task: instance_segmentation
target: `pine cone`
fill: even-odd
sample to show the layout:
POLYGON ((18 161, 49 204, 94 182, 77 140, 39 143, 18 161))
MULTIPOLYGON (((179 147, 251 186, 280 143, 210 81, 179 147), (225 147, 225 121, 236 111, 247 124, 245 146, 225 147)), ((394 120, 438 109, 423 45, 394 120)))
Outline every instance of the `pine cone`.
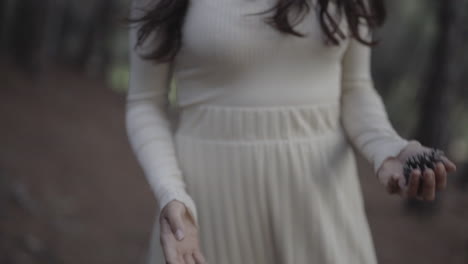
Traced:
POLYGON ((420 169, 422 174, 426 168, 435 169, 435 165, 438 161, 442 162, 442 157, 445 156, 444 151, 436 149, 431 149, 430 151, 421 153, 407 158, 403 167, 405 180, 407 185, 408 185, 411 172, 415 169, 420 169))

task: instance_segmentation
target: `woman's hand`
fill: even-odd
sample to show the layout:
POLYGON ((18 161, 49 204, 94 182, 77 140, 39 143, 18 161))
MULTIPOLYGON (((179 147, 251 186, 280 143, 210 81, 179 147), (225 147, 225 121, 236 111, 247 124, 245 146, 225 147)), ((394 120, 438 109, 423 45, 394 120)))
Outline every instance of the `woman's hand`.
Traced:
POLYGON ((201 252, 197 228, 194 220, 190 215, 187 209, 183 203, 176 200, 173 200, 166 205, 161 212, 160 221, 161 229, 160 236, 160 240, 164 253, 166 264, 207 264, 205 258, 201 252))
POLYGON ((407 158, 421 153, 430 151, 431 149, 421 145, 417 140, 411 140, 407 146, 401 151, 397 157, 391 157, 385 160, 377 172, 377 176, 384 185, 390 194, 399 194, 406 198, 415 198, 421 200, 433 201, 435 198, 435 190, 445 190, 447 183, 447 174, 456 171, 456 167, 454 163, 450 161, 447 157, 442 156, 442 162, 437 162, 434 166, 434 170, 428 168, 421 172, 418 168, 411 171, 407 184, 403 172, 403 167, 407 158))

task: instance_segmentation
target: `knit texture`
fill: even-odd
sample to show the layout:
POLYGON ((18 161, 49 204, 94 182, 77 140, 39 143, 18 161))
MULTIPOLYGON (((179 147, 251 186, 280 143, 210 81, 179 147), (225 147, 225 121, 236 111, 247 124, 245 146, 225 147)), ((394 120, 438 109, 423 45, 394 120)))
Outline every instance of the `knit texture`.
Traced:
MULTIPOLYGON (((370 68, 370 48, 349 37, 338 46, 327 46, 316 14, 313 10, 295 28, 307 36, 303 38, 283 34, 265 23, 263 19, 269 15, 247 15, 266 10, 275 4, 275 0, 202 0, 191 1, 183 29, 183 45, 176 58, 168 63, 156 63, 141 59, 139 55, 155 46, 150 40, 138 50, 133 49, 136 42, 136 28, 130 28, 130 78, 127 111, 127 129, 131 145, 155 194, 160 210, 173 199, 185 203, 198 225, 200 221, 196 207, 209 206, 202 198, 193 199, 194 194, 187 189, 187 181, 194 181, 195 173, 180 157, 190 155, 179 151, 190 151, 182 147, 177 152, 174 135, 182 131, 198 141, 201 137, 209 141, 218 138, 225 140, 231 136, 244 143, 259 133, 264 137, 257 140, 278 140, 279 134, 285 140, 292 140, 297 137, 315 139, 318 130, 332 127, 338 131, 342 131, 346 141, 337 140, 334 144, 352 144, 372 165, 375 173, 386 158, 397 155, 409 142, 398 135, 390 123, 381 97, 374 88, 370 68), (181 119, 172 120, 168 113, 168 96, 171 80, 175 81, 177 88, 177 106, 181 119), (246 130, 249 125, 244 122, 255 122, 263 124, 254 131, 246 130), (317 128, 310 130, 311 124, 317 128), (259 114, 255 109, 262 109, 259 114)), ((222 189, 224 185, 210 186, 208 182, 193 182, 190 186, 197 186, 196 192, 202 192, 214 187, 222 189)), ((355 157, 348 156, 344 165, 336 164, 340 168, 350 168, 349 172, 343 169, 335 173, 353 173, 355 165, 348 165, 355 157)), ((144 6, 141 0, 135 0, 131 13, 137 16, 141 14, 135 7, 144 6)), ((207 146, 196 148, 200 153, 191 153, 205 157, 207 146)), ((349 32, 344 18, 340 24, 344 32, 349 32)), ((362 27, 362 32, 370 38, 366 28, 362 27)), ((338 161, 328 160, 330 167, 338 161)), ((216 163, 216 155, 212 155, 212 162, 216 163)), ((217 173, 207 168, 205 173, 217 173)), ((353 193, 354 197, 359 201, 360 195, 353 193)), ((323 148, 335 146, 323 144, 323 148)), ((312 169, 303 173, 313 173, 312 169)))

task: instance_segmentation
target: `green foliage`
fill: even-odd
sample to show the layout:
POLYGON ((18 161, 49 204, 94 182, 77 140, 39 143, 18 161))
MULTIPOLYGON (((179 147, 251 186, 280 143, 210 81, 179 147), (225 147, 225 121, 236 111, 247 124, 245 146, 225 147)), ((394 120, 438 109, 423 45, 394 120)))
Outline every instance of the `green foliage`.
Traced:
POLYGON ((110 86, 113 90, 117 92, 122 93, 126 92, 128 88, 129 76, 129 68, 128 64, 121 64, 117 65, 113 65, 110 69, 110 73, 107 75, 109 76, 107 80, 110 86))

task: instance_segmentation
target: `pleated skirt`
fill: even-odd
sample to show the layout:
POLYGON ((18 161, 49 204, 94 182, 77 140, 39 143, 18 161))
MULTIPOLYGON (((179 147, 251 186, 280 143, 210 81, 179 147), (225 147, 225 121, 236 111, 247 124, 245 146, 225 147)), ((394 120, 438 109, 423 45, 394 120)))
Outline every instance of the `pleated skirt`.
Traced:
MULTIPOLYGON (((365 212, 354 152, 340 122, 340 105, 337 101, 332 103, 286 106, 248 107, 213 105, 198 105, 181 111, 174 139, 177 154, 188 192, 194 200, 197 207, 202 250, 209 264, 377 264, 373 242, 365 212)), ((149 250, 149 263, 165 263, 159 237, 159 224, 156 218, 149 250)))

